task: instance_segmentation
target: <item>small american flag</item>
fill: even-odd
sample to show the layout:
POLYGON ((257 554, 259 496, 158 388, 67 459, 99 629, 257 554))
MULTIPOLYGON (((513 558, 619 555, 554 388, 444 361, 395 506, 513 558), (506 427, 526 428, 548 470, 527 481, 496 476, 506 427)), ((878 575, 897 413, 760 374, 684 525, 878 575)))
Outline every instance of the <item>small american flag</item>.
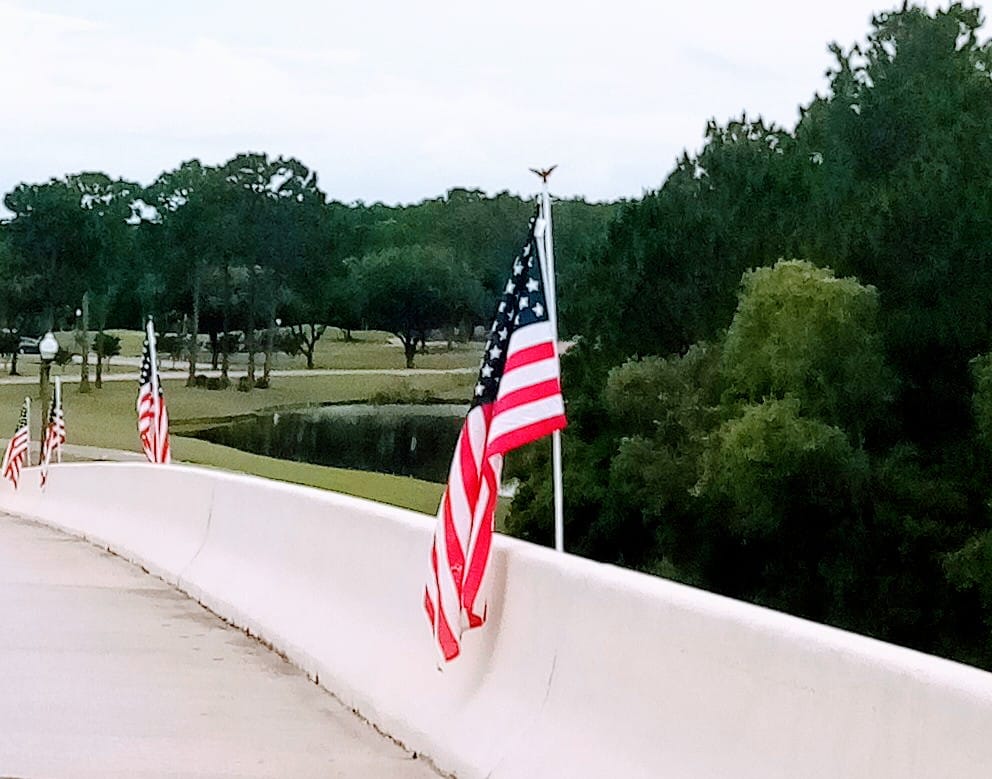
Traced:
POLYGON ((30 443, 29 426, 30 399, 25 397, 17 427, 5 450, 0 468, 0 475, 13 483, 15 490, 18 486, 21 469, 27 464, 30 443))
POLYGON ((171 462, 167 410, 154 359, 155 337, 151 322, 149 321, 143 355, 139 380, 139 389, 136 407, 138 416, 138 432, 144 452, 149 462, 167 464, 171 462))
POLYGON ((64 413, 61 404, 61 394, 58 385, 53 389, 52 402, 48 422, 41 445, 42 450, 41 455, 40 484, 43 489, 47 482, 49 467, 53 453, 57 456, 57 460, 61 463, 62 447, 66 440, 66 431, 64 413))
POLYGON ((530 234, 520 255, 516 258, 489 335, 472 403, 457 443, 446 488, 439 510, 430 558, 431 566, 423 603, 432 626, 437 649, 446 662, 459 655, 462 631, 483 625, 486 617, 484 582, 489 558, 504 453, 563 428, 566 422, 553 324, 549 319, 536 230, 538 219, 531 220, 530 234))

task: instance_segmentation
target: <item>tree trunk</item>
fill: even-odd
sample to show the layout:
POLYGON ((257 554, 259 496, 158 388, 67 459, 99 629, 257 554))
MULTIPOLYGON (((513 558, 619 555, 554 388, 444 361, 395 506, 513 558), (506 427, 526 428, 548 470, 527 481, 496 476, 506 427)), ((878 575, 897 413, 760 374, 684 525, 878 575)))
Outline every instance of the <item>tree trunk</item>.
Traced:
POLYGON ((191 328, 192 332, 189 337, 188 346, 189 371, 187 385, 194 387, 199 348, 198 341, 199 317, 201 286, 201 266, 199 262, 194 270, 193 301, 193 310, 191 328))
POLYGON ((270 317, 269 325, 266 336, 266 344, 263 371, 263 379, 267 384, 270 377, 274 344, 274 338, 275 326, 274 317, 270 317))
POLYGON ((102 348, 98 350, 96 354, 97 358, 96 369, 95 387, 98 389, 102 389, 103 356, 102 352, 103 340, 103 330, 101 329, 98 335, 98 340, 102 348))
POLYGON ((17 365, 18 353, 16 349, 15 349, 12 355, 11 359, 9 375, 16 376, 20 375, 17 371, 17 365))
POLYGON ((297 325, 295 332, 300 336, 301 352, 305 355, 308 369, 314 369, 314 356, 316 344, 326 330, 326 326, 314 323, 297 325))
POLYGON ((89 297, 88 293, 84 293, 82 303, 82 308, 81 329, 79 337, 79 342, 82 360, 81 367, 81 376, 78 391, 84 394, 91 392, 89 381, 89 345, 88 336, 89 314, 89 297))
POLYGON ((224 276, 223 283, 223 341, 221 371, 222 378, 226 381, 229 381, 229 363, 230 340, 229 336, 231 291, 229 265, 226 258, 223 269, 224 276))
POLYGON ((247 376, 250 386, 254 387, 256 378, 255 371, 255 357, 256 345, 254 329, 254 323, 253 318, 250 318, 248 324, 249 326, 246 335, 248 354, 247 376))
POLYGON ((217 332, 211 332, 209 335, 210 339, 211 353, 211 367, 214 371, 218 369, 218 365, 220 350, 219 338, 217 332))

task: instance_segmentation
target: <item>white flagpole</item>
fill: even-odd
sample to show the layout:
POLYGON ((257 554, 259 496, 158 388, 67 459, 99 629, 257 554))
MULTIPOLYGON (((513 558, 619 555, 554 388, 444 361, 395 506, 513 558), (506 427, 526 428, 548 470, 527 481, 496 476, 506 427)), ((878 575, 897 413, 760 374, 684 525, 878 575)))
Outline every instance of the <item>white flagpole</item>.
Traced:
MULTIPOLYGON (((60 417, 62 399, 61 388, 61 376, 55 376, 55 400, 56 418, 60 417)), ((60 440, 57 447, 57 462, 62 463, 62 444, 60 440)))
MULTIPOLYGON (((548 188, 547 179, 552 169, 538 173, 542 179, 542 215, 545 223, 543 238, 544 247, 543 258, 544 262, 545 296, 548 307, 549 320, 551 325, 555 356, 559 360, 558 347, 557 299, 551 211, 551 201, 548 188)), ((562 459, 561 430, 555 430, 552 435, 555 541, 555 550, 564 553, 563 485, 562 480, 562 459)))
MULTIPOLYGON (((31 401, 29 396, 25 398, 26 422, 26 428, 29 432, 31 429, 31 401)), ((31 456, 30 449, 31 447, 30 432, 28 434, 28 447, 26 457, 26 464, 31 465, 31 456)))

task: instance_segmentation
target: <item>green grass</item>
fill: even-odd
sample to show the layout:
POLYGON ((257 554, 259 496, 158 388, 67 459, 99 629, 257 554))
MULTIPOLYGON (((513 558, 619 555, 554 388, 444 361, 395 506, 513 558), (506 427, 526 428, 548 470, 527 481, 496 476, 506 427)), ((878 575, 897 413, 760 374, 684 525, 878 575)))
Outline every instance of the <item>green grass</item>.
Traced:
MULTIPOLYGON (((314 368, 343 369, 405 369, 404 351, 391 334, 380 331, 353 331, 354 341, 344 342, 343 332, 336 328, 329 328, 315 346, 314 368)), ((431 343, 426 354, 417 354, 414 367, 432 369, 471 368, 478 367, 484 346, 479 343, 453 343, 450 351, 444 343, 431 343)), ((121 354, 125 356, 140 356, 144 334, 137 331, 113 330, 108 332, 121 338, 121 354)), ((274 367, 278 369, 306 368, 305 356, 299 355, 293 357, 281 353, 274 355, 274 367)), ((247 360, 245 354, 232 355, 232 364, 242 368, 247 360)), ((203 368, 209 367, 209 350, 202 350, 199 358, 203 368)), ((172 367, 172 362, 163 354, 164 367, 172 367)), ((185 370, 186 362, 178 362, 177 367, 185 370)), ((111 370, 120 371, 129 369, 113 366, 111 370)), ((206 341, 206 336, 201 334, 201 341, 206 341)), ((60 340, 68 334, 60 334, 60 340)))
MULTIPOLYGON (((394 391, 403 385, 414 391, 427 391, 441 400, 464 400, 470 396, 473 378, 469 373, 398 377, 388 375, 275 377, 271 389, 242 393, 231 388, 221 391, 187 388, 181 380, 163 381, 173 431, 189 429, 200 419, 230 417, 270 408, 366 399, 378 392, 394 391)), ((250 454, 195 439, 173 435, 174 459, 347 493, 431 514, 435 512, 444 485, 409 478, 292 462, 250 454)), ((76 384, 66 384, 63 389, 69 443, 140 452, 136 431, 136 382, 107 382, 102 389, 81 395, 76 384)), ((38 385, 0 385, 0 438, 6 438, 14 429, 23 397, 30 395, 34 404, 33 437, 38 437, 38 385)))

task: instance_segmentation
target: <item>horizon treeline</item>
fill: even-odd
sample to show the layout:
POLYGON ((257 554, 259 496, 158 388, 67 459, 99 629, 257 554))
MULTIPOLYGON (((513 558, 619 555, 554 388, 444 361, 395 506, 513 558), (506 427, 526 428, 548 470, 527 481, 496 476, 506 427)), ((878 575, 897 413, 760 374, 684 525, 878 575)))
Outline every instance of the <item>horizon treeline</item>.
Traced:
MULTIPOLYGON (((144 315, 154 315, 158 330, 187 335, 196 331, 209 335, 213 362, 237 349, 255 350, 262 332, 278 321, 291 332, 295 345, 312 364, 313 346, 328 324, 346 330, 367 327, 395 332, 404 342, 408 366, 429 332, 443 330, 465 336, 488 319, 513 258, 523 243, 535 203, 505 192, 490 196, 473 189, 451 189, 443 196, 404 206, 331 201, 318 184, 317 174, 299 160, 245 152, 216 167, 191 160, 163 173, 148 187, 95 172, 69 175, 38 184, 20 184, 3 197, 5 206, 14 215, 0 226, 0 325, 34 334, 48 327, 70 327, 85 295, 92 329, 141 327, 144 315)), ((601 244, 618 205, 574 198, 557 201, 555 233, 562 257, 578 256, 601 244)), ((576 263, 563 262, 561 272, 566 280, 576 263)))

